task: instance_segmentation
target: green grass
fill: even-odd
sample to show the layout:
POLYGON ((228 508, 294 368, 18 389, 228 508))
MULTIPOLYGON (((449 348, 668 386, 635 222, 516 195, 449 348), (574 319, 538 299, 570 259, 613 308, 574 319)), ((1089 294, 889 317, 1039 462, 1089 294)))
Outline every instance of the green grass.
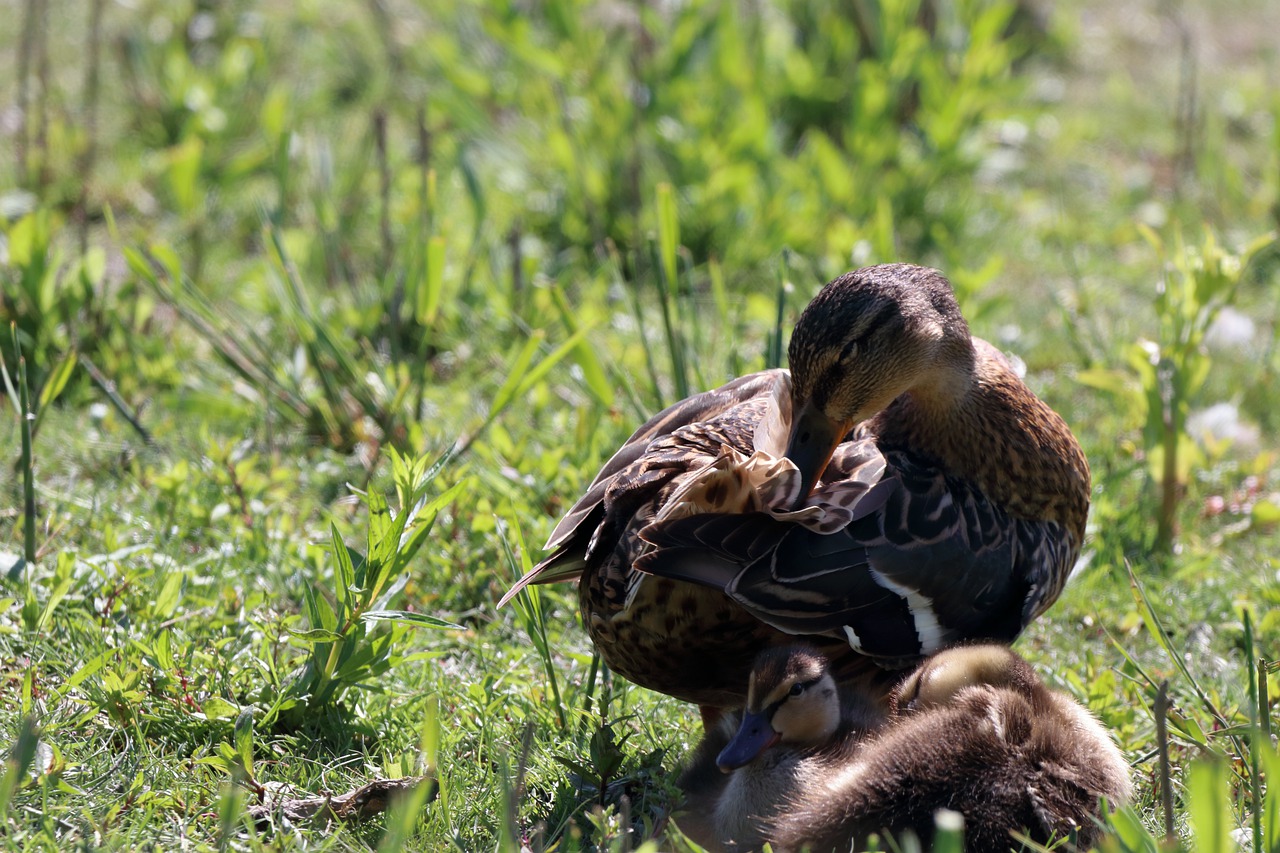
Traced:
POLYGON ((537 850, 681 848, 665 819, 679 799, 674 773, 700 731, 692 709, 613 678, 591 654, 570 588, 542 587, 501 612, 494 605, 608 455, 645 416, 682 395, 777 361, 791 322, 822 281, 858 264, 903 259, 941 266, 952 277, 974 330, 1025 360, 1029 383, 1069 421, 1089 456, 1095 484, 1087 565, 1017 646, 1049 681, 1093 708, 1131 758, 1139 797, 1111 820, 1110 850, 1155 850, 1165 828, 1155 698, 1166 681, 1171 821, 1178 843, 1201 850, 1280 850, 1280 794, 1264 783, 1276 760, 1269 734, 1280 648, 1280 466, 1276 408, 1279 250, 1264 238, 1280 224, 1280 101, 1277 9, 1263 1, 1064 5, 1038 20, 1029 5, 980 0, 922 5, 908 0, 609 3, 285 3, 53 2, 14 5, 0 36, 0 320, 0 449, 0 843, 7 849, 512 849, 524 838, 537 850), (244 806, 422 773, 439 780, 439 794, 361 826, 247 826, 244 806), (1230 403, 1244 428, 1235 441, 1199 432, 1193 414, 1230 403), (1224 339, 1213 314, 1250 320, 1253 338, 1224 339), (396 525, 420 523, 421 539, 402 540, 396 525))

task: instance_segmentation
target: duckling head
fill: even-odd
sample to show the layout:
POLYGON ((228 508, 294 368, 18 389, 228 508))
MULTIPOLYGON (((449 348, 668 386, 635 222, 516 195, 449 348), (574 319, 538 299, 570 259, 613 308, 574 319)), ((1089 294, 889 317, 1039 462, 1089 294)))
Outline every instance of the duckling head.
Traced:
POLYGON ((984 685, 1011 690, 1030 698, 1041 685, 1030 666, 1005 645, 984 644, 952 648, 933 655, 916 669, 894 692, 891 703, 896 712, 918 712, 954 703, 959 695, 967 689, 984 685))
POLYGON ((906 264, 886 264, 850 272, 828 283, 803 311, 792 334, 788 354, 792 378, 792 423, 785 454, 801 473, 801 502, 812 492, 838 444, 854 426, 879 412, 908 390, 944 406, 967 391, 975 356, 969 332, 948 281, 939 271, 906 264))
POLYGON ((755 660, 749 680, 747 701, 738 730, 717 758, 717 766, 726 773, 750 763, 778 743, 801 747, 823 743, 835 733, 840 724, 841 710, 836 685, 828 670, 827 660, 811 648, 804 645, 766 649, 755 660))

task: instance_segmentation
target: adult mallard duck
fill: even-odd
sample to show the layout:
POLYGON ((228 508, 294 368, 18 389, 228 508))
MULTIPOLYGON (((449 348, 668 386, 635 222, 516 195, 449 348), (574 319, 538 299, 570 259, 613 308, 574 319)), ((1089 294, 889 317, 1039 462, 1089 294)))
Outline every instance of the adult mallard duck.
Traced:
POLYGON ((800 316, 789 346, 790 369, 748 375, 667 408, 645 424, 616 453, 549 536, 550 554, 506 594, 503 604, 527 584, 579 579, 582 619, 607 665, 633 682, 712 709, 742 707, 751 662, 760 650, 803 636, 831 658, 838 681, 878 680, 883 669, 905 665, 954 643, 979 638, 1009 641, 1056 599, 1083 543, 1090 488, 1086 459, 1063 420, 1031 392, 996 348, 971 336, 947 280, 936 270, 898 264, 867 267, 827 283, 800 316))
POLYGON ((964 818, 966 851, 1007 851, 1015 844, 1012 832, 1022 832, 1042 846, 1074 832, 1082 850, 1095 840, 1100 798, 1123 804, 1132 792, 1124 758, 1099 723, 1071 698, 1048 689, 1024 660, 1003 645, 977 645, 950 649, 928 659, 893 691, 889 716, 869 720, 855 696, 838 692, 821 656, 804 646, 770 648, 760 654, 749 680, 747 707, 736 721, 730 716, 704 738, 681 777, 688 810, 676 819, 682 830, 709 849, 755 850, 768 840, 776 850, 860 850, 870 834, 914 832, 928 847, 940 807, 959 812, 964 818))

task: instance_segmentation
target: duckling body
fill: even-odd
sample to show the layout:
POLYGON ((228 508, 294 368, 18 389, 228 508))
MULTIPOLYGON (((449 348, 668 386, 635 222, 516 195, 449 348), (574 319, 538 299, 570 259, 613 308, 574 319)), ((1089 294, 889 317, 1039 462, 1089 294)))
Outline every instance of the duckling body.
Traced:
POLYGON ((552 533, 547 546, 553 552, 513 588, 504 601, 527 583, 579 579, 583 621, 609 667, 642 686, 715 708, 741 707, 752 662, 758 651, 803 637, 831 658, 837 681, 881 689, 893 679, 884 672, 956 643, 974 639, 1010 640, 1056 599, 1081 548, 1088 505, 1089 473, 1083 454, 1063 421, 1028 390, 999 351, 970 335, 945 278, 937 271, 906 265, 885 265, 852 272, 828 284, 801 315, 789 348, 791 370, 764 371, 682 401, 646 423, 622 446, 552 533))
MULTIPOLYGON (((1124 759, 1097 721, 1069 697, 1049 691, 1021 658, 1003 646, 987 645, 949 649, 927 660, 893 691, 891 716, 858 737, 832 737, 785 750, 775 759, 769 738, 747 740, 763 746, 754 761, 733 772, 733 778, 747 771, 742 784, 714 784, 706 769, 710 747, 699 747, 683 779, 692 813, 716 817, 691 823, 692 837, 712 849, 747 850, 769 841, 778 850, 847 851, 873 834, 896 836, 911 830, 927 845, 932 839, 936 811, 944 807, 961 813, 965 822, 965 849, 971 853, 1006 851, 1017 845, 1012 833, 1023 833, 1042 845, 1075 831, 1082 850, 1094 841, 1100 797, 1119 804, 1130 797, 1131 787, 1124 759), (721 814, 737 816, 737 823, 717 820, 721 814)), ((794 653, 805 658, 812 653, 802 649, 794 653)), ((786 704, 775 706, 773 720, 786 704)))
POLYGON ((879 705, 854 692, 840 695, 823 657, 810 646, 778 647, 761 653, 753 670, 748 702, 742 712, 728 715, 700 742, 679 781, 687 799, 685 813, 678 821, 683 832, 710 849, 758 849, 768 838, 773 824, 809 789, 812 780, 833 773, 854 756, 860 741, 887 721, 879 705))

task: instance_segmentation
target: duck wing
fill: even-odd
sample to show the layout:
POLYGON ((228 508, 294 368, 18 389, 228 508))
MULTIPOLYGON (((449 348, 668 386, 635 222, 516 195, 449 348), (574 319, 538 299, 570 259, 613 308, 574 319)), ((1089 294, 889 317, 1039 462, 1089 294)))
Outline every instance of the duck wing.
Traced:
POLYGON ((664 409, 635 431, 599 472, 582 497, 567 512, 551 533, 544 548, 552 552, 519 580, 498 602, 502 607, 529 583, 548 583, 576 579, 606 547, 612 547, 638 507, 645 503, 677 474, 703 463, 693 461, 698 444, 705 444, 713 457, 720 449, 718 441, 698 442, 699 425, 718 419, 741 405, 772 395, 778 382, 789 375, 786 370, 776 369, 745 375, 713 390, 694 395, 664 409), (678 440, 661 442, 679 432, 678 440))
POLYGON ((635 562, 643 572, 716 587, 760 620, 788 634, 844 637, 855 651, 878 658, 901 659, 927 655, 956 642, 978 638, 1010 641, 1055 597, 1077 551, 1059 524, 1016 519, 984 498, 971 483, 942 474, 904 452, 890 452, 879 480, 859 491, 849 523, 835 533, 817 530, 764 513, 704 514, 650 524, 640 535, 654 548, 635 562))

